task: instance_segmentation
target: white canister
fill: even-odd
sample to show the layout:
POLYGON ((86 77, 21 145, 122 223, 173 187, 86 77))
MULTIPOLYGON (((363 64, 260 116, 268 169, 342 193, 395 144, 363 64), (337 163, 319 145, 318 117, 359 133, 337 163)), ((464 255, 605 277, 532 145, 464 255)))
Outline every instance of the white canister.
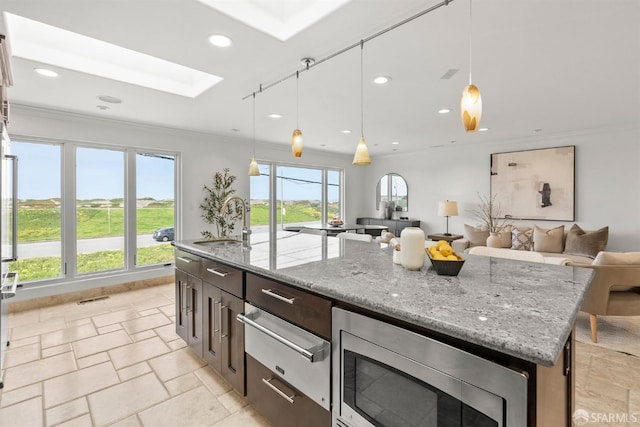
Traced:
POLYGON ((401 233, 401 263, 404 268, 410 270, 419 270, 423 267, 425 260, 425 235, 423 230, 418 227, 405 227, 401 233))
POLYGON ((402 264, 401 255, 402 250, 398 250, 394 248, 393 252, 393 256, 392 259, 394 264, 402 264))

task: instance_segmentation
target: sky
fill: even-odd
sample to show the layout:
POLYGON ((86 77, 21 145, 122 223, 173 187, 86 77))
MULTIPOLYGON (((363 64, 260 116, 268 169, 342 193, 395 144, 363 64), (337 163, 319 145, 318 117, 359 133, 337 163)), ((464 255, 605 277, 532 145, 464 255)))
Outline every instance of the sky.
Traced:
MULTIPOLYGON (((40 200, 61 197, 61 145, 54 144, 26 143, 13 140, 10 147, 11 153, 18 156, 18 199, 33 199, 40 200)), ((124 198, 124 153, 120 151, 82 147, 78 147, 76 157, 76 184, 77 200, 124 198)), ((162 158, 136 155, 137 175, 137 198, 149 197, 159 200, 174 199, 174 161, 162 158)))

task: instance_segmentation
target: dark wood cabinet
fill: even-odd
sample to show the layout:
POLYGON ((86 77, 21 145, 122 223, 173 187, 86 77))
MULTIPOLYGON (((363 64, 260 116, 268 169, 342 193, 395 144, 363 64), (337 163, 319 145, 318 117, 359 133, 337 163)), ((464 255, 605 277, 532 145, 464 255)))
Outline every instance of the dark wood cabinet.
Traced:
POLYGON ((246 272, 246 300, 251 303, 285 320, 310 331, 326 339, 331 341, 331 301, 320 296, 268 279, 246 272))
POLYGON ((331 413, 323 408, 275 374, 269 369, 247 354, 247 397, 255 409, 266 418, 275 426, 282 427, 296 427, 300 426, 313 427, 327 427, 331 425, 331 413))
POLYGON ((203 358, 211 367, 222 375, 236 390, 244 395, 245 391, 245 380, 244 376, 245 370, 244 347, 244 325, 237 320, 236 315, 243 312, 243 300, 220 289, 212 284, 203 282, 203 358))
POLYGON ((368 225, 379 225, 386 226, 390 232, 399 237, 403 229, 407 227, 420 227, 420 220, 414 220, 410 219, 406 220, 396 219, 389 219, 366 217, 361 217, 356 220, 357 224, 368 225))
POLYGON ((176 309, 176 332, 193 350, 197 354, 201 357, 203 353, 202 338, 202 281, 198 278, 184 272, 180 270, 176 270, 175 275, 176 309))

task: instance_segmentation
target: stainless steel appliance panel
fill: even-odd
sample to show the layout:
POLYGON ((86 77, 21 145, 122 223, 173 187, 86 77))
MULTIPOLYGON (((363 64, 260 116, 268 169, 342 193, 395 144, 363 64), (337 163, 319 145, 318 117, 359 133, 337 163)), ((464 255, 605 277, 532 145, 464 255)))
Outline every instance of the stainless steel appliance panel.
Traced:
POLYGON ((238 320, 245 324, 245 352, 253 357, 325 409, 330 410, 331 343, 248 303, 245 303, 245 313, 237 316, 238 320))

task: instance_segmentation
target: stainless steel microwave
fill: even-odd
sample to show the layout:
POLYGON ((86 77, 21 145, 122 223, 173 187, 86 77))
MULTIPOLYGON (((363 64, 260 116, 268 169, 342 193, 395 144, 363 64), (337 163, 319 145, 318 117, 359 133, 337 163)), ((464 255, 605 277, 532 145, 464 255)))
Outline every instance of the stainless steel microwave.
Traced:
POLYGON ((333 393, 333 425, 343 427, 455 427, 459 426, 490 427, 506 427, 527 426, 527 375, 484 359, 429 338, 395 326, 334 307, 332 315, 333 329, 333 393))

